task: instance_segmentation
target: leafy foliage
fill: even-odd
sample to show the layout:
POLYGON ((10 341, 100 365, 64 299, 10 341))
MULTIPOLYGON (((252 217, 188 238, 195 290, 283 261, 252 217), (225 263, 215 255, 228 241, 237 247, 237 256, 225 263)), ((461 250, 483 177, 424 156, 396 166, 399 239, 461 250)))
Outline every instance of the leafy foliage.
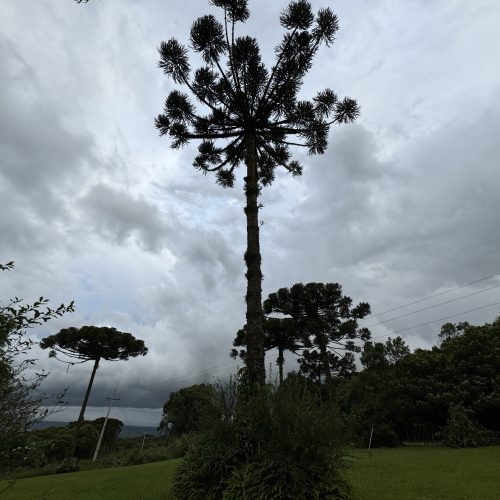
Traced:
MULTIPOLYGON (((43 297, 31 304, 24 303, 22 299, 16 297, 0 304, 0 455, 4 457, 9 455, 16 444, 19 434, 25 431, 35 422, 44 419, 50 410, 42 410, 41 406, 44 400, 44 395, 39 393, 39 386, 47 374, 40 372, 33 372, 27 375, 27 368, 34 368, 35 360, 29 358, 28 354, 33 342, 28 336, 29 329, 74 310, 73 301, 67 306, 63 304, 54 309, 49 306, 49 301, 43 297)), ((0 264, 0 271, 8 271, 14 269, 14 263, 10 262, 4 265, 0 264)), ((56 396, 55 409, 61 404, 62 394, 56 396)), ((0 456, 0 466, 4 465, 0 456)))
POLYGON ((360 358, 366 369, 340 385, 339 396, 342 411, 353 442, 367 446, 370 429, 374 428, 374 445, 394 445, 402 441, 420 441, 429 442, 443 439, 448 444, 491 442, 500 442, 500 427, 498 420, 500 408, 500 317, 492 323, 474 327, 465 323, 457 325, 447 324, 443 326, 440 345, 429 350, 419 349, 410 354, 402 339, 390 339, 384 344, 367 342, 360 358))
POLYGON ((442 442, 447 446, 457 448, 484 446, 495 443, 495 438, 491 431, 489 432, 483 427, 473 421, 473 412, 459 405, 455 405, 450 408, 449 417, 446 425, 441 435, 442 442))
POLYGON ((198 432, 210 429, 222 416, 221 408, 217 399, 217 394, 213 386, 208 384, 200 384, 184 388, 171 394, 168 401, 164 404, 162 419, 160 423, 160 429, 169 429, 169 435, 176 436, 192 432, 198 432))
POLYGON ((172 492, 177 499, 242 499, 246 498, 279 499, 325 498, 340 499, 351 499, 351 490, 342 472, 345 465, 339 447, 339 427, 331 407, 321 403, 316 387, 300 376, 289 377, 279 387, 265 386, 259 392, 249 391, 247 378, 242 373, 239 386, 240 393, 234 420, 220 423, 207 433, 191 448, 175 474, 172 492))
MULTIPOLYGON (((51 427, 44 429, 32 430, 17 434, 10 440, 10 447, 0 447, 0 463, 4 468, 27 467, 35 468, 50 463, 63 460, 72 441, 73 434, 72 430, 77 422, 73 422, 63 427, 51 427)), ((83 422, 79 430, 79 438, 75 453, 75 458, 82 459, 88 459, 93 456, 102 427, 104 417, 95 420, 83 422)), ((120 420, 110 418, 105 429, 102 449, 108 451, 115 447, 118 435, 124 425, 120 420)))

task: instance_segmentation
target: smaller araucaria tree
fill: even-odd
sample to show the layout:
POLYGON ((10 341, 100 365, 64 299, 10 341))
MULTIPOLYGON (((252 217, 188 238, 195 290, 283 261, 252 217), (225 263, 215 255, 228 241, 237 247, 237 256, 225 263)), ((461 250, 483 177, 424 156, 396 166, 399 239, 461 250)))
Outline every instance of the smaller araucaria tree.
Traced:
POLYGON ((55 357, 59 354, 77 360, 81 363, 88 361, 94 361, 93 369, 78 419, 78 422, 82 422, 97 369, 102 359, 110 361, 126 360, 130 357, 145 356, 148 351, 143 340, 137 339, 131 334, 119 331, 112 327, 83 326, 79 328, 72 327, 60 330, 59 333, 44 338, 40 343, 42 349, 51 349, 48 357, 55 357))
MULTIPOLYGON (((279 372, 279 384, 283 382, 284 375, 283 370, 285 359, 284 355, 286 351, 296 353, 303 348, 303 342, 300 336, 300 332, 297 330, 295 322, 290 318, 282 318, 264 317, 263 323, 264 341, 264 348, 266 352, 275 348, 278 352, 278 356, 276 360, 279 372)), ((238 357, 245 359, 247 339, 246 327, 245 326, 237 332, 233 344, 234 348, 230 352, 230 356, 235 359, 238 357)))
POLYGON ((370 330, 358 327, 358 321, 370 314, 370 307, 368 303, 360 303, 354 307, 350 297, 344 295, 340 283, 310 283, 306 284, 298 283, 289 288, 283 288, 271 294, 264 304, 264 311, 268 314, 280 314, 293 320, 298 337, 303 339, 304 347, 299 363, 301 372, 311 378, 320 382, 323 378, 331 390, 333 383, 333 375, 341 375, 348 372, 354 368, 354 358, 352 352, 361 352, 361 347, 356 341, 363 343, 370 339, 370 330))

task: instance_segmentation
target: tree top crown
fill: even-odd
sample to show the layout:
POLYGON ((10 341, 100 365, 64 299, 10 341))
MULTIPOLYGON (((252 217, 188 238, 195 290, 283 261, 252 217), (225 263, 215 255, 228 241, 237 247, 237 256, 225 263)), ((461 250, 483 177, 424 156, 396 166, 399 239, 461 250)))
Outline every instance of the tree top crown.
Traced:
POLYGON ((83 326, 79 328, 72 327, 63 329, 56 334, 44 338, 40 343, 41 349, 51 349, 49 356, 56 357, 58 352, 66 356, 84 361, 103 359, 114 361, 115 360, 125 360, 130 357, 143 356, 147 354, 148 350, 145 346, 143 340, 137 339, 131 334, 119 331, 115 328, 111 327, 83 326))
POLYGON ((314 13, 308 0, 292 0, 281 13, 280 24, 285 30, 282 40, 275 49, 276 62, 269 70, 263 65, 257 40, 249 36, 235 36, 235 25, 249 18, 248 0, 213 0, 209 3, 223 10, 223 23, 211 15, 199 17, 192 25, 190 35, 190 48, 200 55, 205 65, 193 71, 189 62, 189 49, 173 38, 161 43, 159 67, 174 83, 188 87, 189 95, 174 89, 166 99, 163 113, 156 118, 156 125, 161 135, 168 135, 172 140, 172 148, 181 147, 193 139, 201 140, 193 166, 204 173, 211 171, 216 172, 218 183, 226 187, 234 185, 234 169, 246 159, 248 135, 253 135, 255 143, 259 182, 262 187, 273 182, 275 168, 280 165, 294 175, 300 175, 303 167, 296 161, 291 160, 290 146, 305 147, 310 154, 323 154, 327 146, 329 129, 332 124, 352 122, 360 112, 355 100, 349 98, 339 99, 332 89, 320 90, 312 100, 298 100, 298 92, 320 46, 333 43, 338 27, 338 19, 329 7, 314 13), (206 113, 199 113, 190 99, 191 94, 206 113))

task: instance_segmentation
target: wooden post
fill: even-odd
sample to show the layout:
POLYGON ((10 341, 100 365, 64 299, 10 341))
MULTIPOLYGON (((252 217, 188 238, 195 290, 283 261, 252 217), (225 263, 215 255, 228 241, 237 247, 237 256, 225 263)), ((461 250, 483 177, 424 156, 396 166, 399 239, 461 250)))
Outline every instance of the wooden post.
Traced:
POLYGON ((374 427, 374 425, 372 425, 370 436, 368 449, 370 450, 371 448, 372 439, 374 427))

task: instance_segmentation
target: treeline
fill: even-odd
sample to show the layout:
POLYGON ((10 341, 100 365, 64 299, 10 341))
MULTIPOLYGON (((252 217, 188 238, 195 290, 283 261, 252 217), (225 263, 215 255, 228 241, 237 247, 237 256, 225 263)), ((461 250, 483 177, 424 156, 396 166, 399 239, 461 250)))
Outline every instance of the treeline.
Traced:
POLYGON ((366 343, 360 359, 365 369, 340 381, 338 399, 341 413, 353 442, 366 447, 373 427, 372 446, 394 446, 406 441, 439 442, 452 446, 476 446, 500 442, 500 317, 492 323, 481 326, 472 326, 467 323, 444 325, 441 330, 439 343, 431 349, 418 349, 411 353, 400 338, 390 339, 385 343, 366 343))
MULTIPOLYGON (((3 436, 4 440, 0 446, 0 470, 18 467, 40 467, 48 463, 60 461, 66 457, 68 448, 71 443, 76 422, 71 422, 67 426, 53 427, 8 435, 3 436)), ((91 421, 84 421, 81 426, 78 441, 75 452, 75 457, 81 459, 89 459, 93 457, 105 418, 101 417, 91 421)), ((122 429, 123 424, 119 419, 109 418, 106 424, 101 445, 101 452, 108 452, 115 448, 118 436, 122 429)))
MULTIPOLYGON (((389 338, 385 343, 366 341, 359 356, 363 368, 356 372, 352 364, 349 370, 338 371, 330 378, 317 376, 317 372, 289 373, 283 382, 300 379, 316 393, 319 401, 334 399, 339 418, 336 424, 342 428, 345 444, 363 447, 397 446, 409 442, 440 443, 448 446, 459 447, 488 445, 500 442, 500 317, 492 323, 474 327, 466 323, 444 325, 433 349, 417 349, 412 353, 401 337, 389 338)), ((165 405, 160 427, 172 436, 209 431, 220 419, 230 421, 237 406, 237 393, 233 380, 226 385, 198 384, 173 392, 165 405)))

